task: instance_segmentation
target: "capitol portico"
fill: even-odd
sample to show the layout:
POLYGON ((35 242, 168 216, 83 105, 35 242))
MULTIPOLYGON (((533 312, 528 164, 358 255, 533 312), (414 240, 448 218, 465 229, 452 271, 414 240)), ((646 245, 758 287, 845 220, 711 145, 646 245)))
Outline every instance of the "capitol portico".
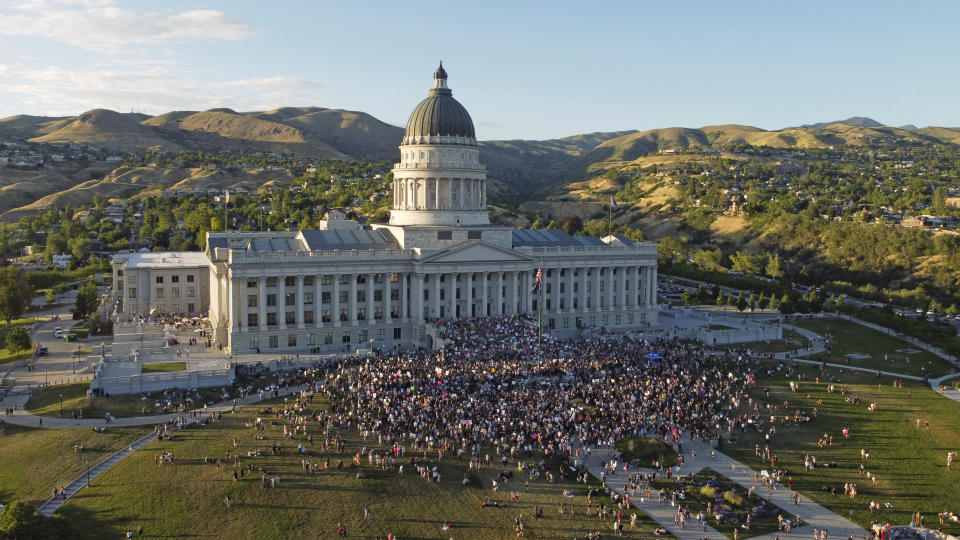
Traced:
MULTIPOLYGON (((601 237, 571 236, 560 230, 521 230, 489 224, 485 173, 471 118, 447 86, 447 75, 441 64, 428 97, 412 111, 400 148, 400 161, 393 166, 393 205, 389 223, 363 226, 334 212, 315 231, 207 233, 206 256, 209 275, 209 313, 216 341, 230 352, 351 352, 359 348, 430 346, 428 320, 541 313, 544 327, 566 335, 590 327, 629 329, 656 323, 656 245, 616 236, 601 237), (538 292, 534 288, 537 271, 542 267, 542 282, 538 292)), ((124 267, 115 261, 115 273, 124 267)))

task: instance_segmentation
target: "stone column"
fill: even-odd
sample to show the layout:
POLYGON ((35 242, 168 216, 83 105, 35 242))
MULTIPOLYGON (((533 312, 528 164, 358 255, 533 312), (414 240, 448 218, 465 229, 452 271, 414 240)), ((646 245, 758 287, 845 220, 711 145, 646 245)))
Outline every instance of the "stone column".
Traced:
POLYGON ((349 310, 348 316, 351 326, 355 326, 357 323, 357 316, 356 312, 357 306, 357 273, 350 273, 349 296, 348 300, 349 310))
POLYGON ((464 285, 465 309, 464 317, 469 317, 473 316, 472 306, 473 304, 473 293, 472 289, 473 285, 473 272, 468 272, 465 274, 464 285))
POLYGON ((600 267, 591 267, 591 276, 592 286, 590 297, 591 295, 592 311, 600 311, 600 267))
POLYGON ((304 292, 304 275, 296 275, 296 292, 297 296, 296 301, 296 321, 298 329, 304 329, 305 327, 303 312, 304 308, 303 292, 304 292))
POLYGON ((332 315, 333 325, 339 327, 341 323, 339 315, 340 313, 340 283, 339 274, 333 274, 332 297, 332 315))
POLYGON ((455 319, 457 315, 456 307, 459 303, 456 292, 457 288, 457 283, 458 273, 455 272, 448 274, 450 281, 448 289, 449 291, 450 319, 455 319))
POLYGON ((617 308, 623 309, 627 303, 627 266, 619 266, 617 270, 619 281, 617 285, 617 308))
POLYGON ((372 325, 377 324, 374 315, 374 288, 375 274, 369 273, 367 276, 367 324, 372 325))
POLYGON ((238 331, 240 315, 241 312, 239 303, 240 293, 240 279, 231 279, 228 283, 232 282, 233 287, 230 296, 231 305, 230 306, 230 341, 232 341, 232 334, 238 331))
POLYGON ((238 309, 239 313, 239 325, 242 332, 246 333, 248 330, 248 323, 246 315, 247 313, 246 299, 245 280, 241 278, 235 280, 238 291, 239 301, 238 309))
POLYGON ((577 301, 577 311, 581 312, 585 311, 586 307, 587 290, 586 287, 586 274, 587 268, 583 267, 580 267, 576 269, 578 273, 578 290, 576 295, 577 301))
MULTIPOLYGON (((404 272, 399 274, 399 284, 400 306, 400 320, 404 322, 409 321, 410 316, 408 314, 408 302, 412 301, 416 301, 415 296, 413 293, 414 279, 409 279, 409 284, 408 281, 409 273, 404 272), (408 298, 408 294, 410 294, 409 300, 408 298)), ((421 285, 421 295, 422 293, 422 283, 421 285)))
MULTIPOLYGON (((383 301, 383 321, 388 324, 392 323, 391 312, 392 307, 391 304, 391 296, 392 284, 391 280, 392 272, 385 272, 384 283, 385 283, 383 301)), ((392 340, 392 335, 388 335, 387 338, 392 340)))
POLYGON ((553 269, 554 275, 553 275, 552 298, 553 300, 551 304, 553 313, 554 312, 560 313, 560 301, 562 297, 560 292, 561 286, 561 268, 558 267, 553 269))
POLYGON ((267 330, 266 293, 266 278, 261 276, 258 280, 259 297, 258 300, 258 316, 259 330, 262 332, 267 330))
POLYGON ((613 300, 614 296, 613 292, 615 281, 614 271, 615 267, 609 265, 606 269, 604 277, 605 285, 605 300, 604 305, 606 310, 609 311, 613 309, 613 300))
POLYGON ((508 314, 516 314, 518 310, 519 299, 518 294, 518 288, 519 276, 517 271, 510 272, 511 277, 510 284, 510 289, 508 297, 509 301, 509 305, 508 314))
POLYGON ((496 290, 495 294, 496 304, 493 314, 499 316, 503 315, 503 274, 500 270, 496 274, 496 290))
POLYGON ((656 297, 656 273, 657 269, 655 265, 649 267, 649 276, 650 298, 650 302, 651 308, 655 307, 657 302, 656 297))
POLYGON ((440 281, 441 273, 433 273, 430 278, 433 283, 433 291, 431 295, 431 308, 430 315, 435 318, 440 317, 440 305, 441 307, 440 292, 441 286, 440 281))
POLYGON ((314 300, 313 304, 314 316, 314 324, 315 328, 322 328, 322 295, 321 284, 322 280, 321 275, 316 274, 313 276, 314 280, 314 300))
POLYGON ((412 319, 418 323, 423 322, 423 309, 424 279, 423 274, 418 272, 414 274, 412 281, 411 301, 413 310, 412 319))
POLYGON ((487 316, 487 308, 489 301, 488 287, 489 273, 487 272, 481 272, 481 288, 482 306, 480 312, 480 316, 485 317, 487 316))
POLYGON ((287 308, 285 294, 286 290, 285 285, 285 276, 277 276, 277 295, 278 317, 277 316, 278 323, 278 327, 281 331, 286 329, 285 314, 287 308))
POLYGON ((574 278, 575 268, 566 268, 566 312, 571 313, 574 311, 573 302, 574 304, 574 278))

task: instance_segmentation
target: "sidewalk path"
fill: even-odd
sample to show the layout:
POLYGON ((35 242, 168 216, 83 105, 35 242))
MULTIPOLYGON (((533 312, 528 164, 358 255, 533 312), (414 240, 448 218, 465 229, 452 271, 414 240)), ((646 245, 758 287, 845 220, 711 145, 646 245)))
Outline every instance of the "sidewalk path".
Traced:
MULTIPOLYGON (((826 529, 835 537, 865 538, 871 536, 867 530, 802 496, 800 505, 795 504, 793 498, 796 492, 782 485, 770 496, 758 484, 757 495, 783 509, 800 517, 804 525, 793 529, 790 536, 804 537, 812 534, 814 528, 821 530, 826 529)), ((747 490, 756 484, 753 469, 720 452, 715 451, 715 458, 708 455, 712 448, 698 440, 686 438, 681 440, 685 453, 686 462, 679 474, 696 473, 705 468, 711 468, 747 490), (693 460, 690 450, 696 450, 697 457, 693 460)), ((663 527, 682 540, 699 540, 706 538, 713 540, 726 540, 725 536, 708 525, 704 527, 697 524, 695 520, 690 522, 682 529, 674 525, 673 519, 676 509, 667 503, 662 504, 652 501, 646 501, 641 505, 638 497, 631 497, 631 504, 649 515, 663 527)), ((603 470, 602 463, 618 455, 613 449, 598 449, 584 462, 588 471, 598 478, 603 470)), ((617 489, 618 480, 624 476, 608 476, 607 486, 623 497, 622 489, 617 489)), ((787 538, 785 533, 774 532, 769 534, 749 537, 764 540, 772 540, 776 537, 787 538)))
MULTIPOLYGON (((49 517, 66 502, 100 475, 122 460, 156 439, 158 432, 154 431, 112 454, 88 470, 83 472, 73 481, 64 488, 64 496, 49 499, 39 507, 38 512, 49 517)), ((183 428, 209 414, 231 412, 235 406, 249 405, 260 401, 259 392, 255 392, 235 401, 223 402, 214 406, 183 413, 114 419, 108 426, 118 426, 160 425, 178 418, 183 418, 183 428), (192 418, 191 412, 199 413, 196 418, 192 418)), ((43 428, 90 428, 107 425, 101 420, 49 418, 45 417, 43 428)), ((13 416, 2 416, 4 421, 19 425, 38 426, 39 417, 21 412, 13 416)), ((279 390, 275 396, 273 392, 265 393, 263 400, 267 400, 294 394, 306 389, 306 384, 279 390)))

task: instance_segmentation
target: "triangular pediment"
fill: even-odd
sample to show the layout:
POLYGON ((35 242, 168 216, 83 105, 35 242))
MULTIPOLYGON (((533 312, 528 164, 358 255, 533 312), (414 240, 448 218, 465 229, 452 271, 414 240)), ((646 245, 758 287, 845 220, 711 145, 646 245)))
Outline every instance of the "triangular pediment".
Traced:
POLYGON ((449 263, 472 262, 532 262, 531 258, 517 252, 480 241, 470 241, 439 253, 434 254, 421 260, 420 263, 449 263))

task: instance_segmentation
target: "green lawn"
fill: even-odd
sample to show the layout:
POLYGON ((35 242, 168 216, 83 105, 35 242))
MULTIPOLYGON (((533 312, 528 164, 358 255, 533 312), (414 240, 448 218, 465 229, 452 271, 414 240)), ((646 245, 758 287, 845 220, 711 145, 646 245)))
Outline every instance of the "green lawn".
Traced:
POLYGON ((707 516, 708 524, 729 538, 733 538, 733 531, 738 530, 738 538, 746 538, 779 531, 778 514, 791 521, 795 516, 792 512, 788 512, 758 496, 756 490, 752 496, 741 486, 714 470, 707 468, 695 474, 691 480, 685 476, 679 476, 671 479, 660 478, 653 482, 654 488, 667 488, 668 494, 674 489, 685 493, 684 504, 689 504, 692 512, 704 511, 707 515, 707 507, 711 506, 712 512, 707 516), (751 509, 763 505, 764 513, 752 514, 751 509), (716 521, 717 509, 727 513, 722 520, 716 521), (752 515, 749 528, 743 528, 748 514, 752 515))
POLYGON ((92 466, 113 452, 148 433, 152 427, 136 427, 108 428, 106 433, 101 434, 85 429, 50 429, 28 428, 4 423, 0 428, 0 501, 22 500, 37 504, 49 498, 54 487, 63 486, 76 478, 85 468, 84 459, 92 466), (76 451, 73 445, 82 445, 86 449, 81 453, 76 451))
MULTIPOLYGON (((879 378, 868 373, 855 374, 847 370, 838 375, 834 368, 827 374, 840 380, 831 394, 825 379, 819 384, 814 381, 818 375, 815 366, 803 365, 799 370, 807 376, 796 393, 790 392, 787 378, 783 375, 760 379, 751 396, 768 422, 770 413, 777 417, 777 432, 769 445, 783 467, 790 471, 795 487, 806 496, 867 528, 873 519, 896 524, 909 524, 912 512, 921 511, 930 523, 937 524, 936 514, 944 510, 960 511, 960 470, 946 471, 946 453, 951 450, 960 450, 960 403, 946 399, 919 382, 903 381, 903 388, 894 388, 890 377, 879 378), (799 410, 812 417, 814 408, 818 412, 811 422, 784 426, 783 417, 799 410), (816 455, 818 465, 836 463, 836 468, 818 467, 811 471, 804 470, 805 455, 816 455), (870 501, 893 503, 894 509, 872 514, 866 510, 870 501), (843 485, 854 482, 860 493, 855 499, 843 495, 843 485), (857 470, 860 463, 879 480, 876 485, 857 470), (819 448, 818 441, 824 434, 833 435, 833 444, 819 448), (869 460, 861 460, 860 449, 870 452, 869 460), (850 439, 845 439, 840 431, 845 427, 850 429, 850 439), (762 398, 762 388, 770 388, 770 399, 762 398), (838 496, 824 491, 824 487, 838 489, 838 496), (846 403, 847 397, 859 399, 859 403, 846 403), (877 403, 877 411, 867 410, 871 403, 877 403)), ((722 449, 756 470, 770 465, 754 455, 754 444, 765 445, 763 435, 752 430, 742 433, 738 429, 734 433, 739 441, 722 449)), ((950 521, 943 531, 960 535, 960 525, 950 521)))
POLYGON ((623 456, 627 463, 633 464, 637 461, 636 466, 651 468, 654 461, 660 462, 665 468, 677 464, 677 453, 665 442, 658 439, 642 437, 631 437, 618 441, 615 445, 615 449, 623 456))
POLYGON ((792 330, 784 329, 782 333, 782 339, 768 342, 763 341, 740 343, 736 344, 735 347, 765 353, 777 353, 790 351, 806 347, 809 342, 802 334, 792 330))
POLYGON ((12 362, 14 362, 30 358, 32 354, 32 350, 27 350, 21 351, 17 354, 15 354, 7 348, 0 348, 0 365, 12 362))
MULTIPOLYGON (((438 465, 436 451, 428 452, 427 463, 439 466, 441 481, 429 483, 417 475, 410 462, 413 452, 406 453, 404 474, 368 465, 366 457, 353 469, 353 456, 363 446, 378 446, 374 437, 364 441, 353 429, 331 430, 330 435, 346 438, 343 453, 319 448, 324 433, 316 423, 310 426, 315 441, 309 447, 314 456, 297 454, 296 444, 308 444, 302 435, 292 439, 282 438, 282 425, 271 425, 268 414, 264 440, 254 440, 254 430, 244 425, 258 415, 253 407, 224 416, 224 422, 182 430, 172 441, 153 443, 105 473, 93 487, 71 500, 59 511, 90 538, 116 537, 142 523, 147 536, 215 536, 221 538, 334 537, 337 522, 344 523, 351 538, 385 537, 390 531, 402 538, 434 539, 513 538, 514 518, 522 513, 526 528, 525 538, 582 538, 590 531, 599 530, 608 536, 613 524, 585 514, 587 487, 559 478, 560 464, 550 466, 558 481, 550 485, 543 476, 524 485, 527 477, 512 459, 505 468, 495 464, 470 474, 471 485, 462 485, 468 462, 449 452, 438 465), (227 450, 241 455, 241 469, 252 466, 254 471, 234 482, 232 461, 225 458, 227 450), (514 472, 513 480, 494 493, 490 482, 502 469, 514 472), (281 480, 278 488, 261 488, 259 469, 281 480), (153 455, 173 451, 175 464, 158 466, 153 455), (315 475, 303 470, 301 458, 322 465, 315 475), (560 515, 560 502, 576 504, 576 515, 560 515), (214 464, 204 463, 205 456, 226 459, 222 473, 214 464), (504 504, 504 508, 480 507, 486 497, 504 504), (543 506, 544 519, 533 519, 534 506, 543 506), (262 449, 263 457, 247 457, 247 450, 262 449), (511 488, 520 494, 519 502, 509 502, 511 488), (283 455, 272 456, 271 445, 281 446, 283 455), (370 506, 371 518, 363 519, 363 506, 370 506), (451 531, 440 530, 445 519, 453 526, 451 531), (226 511, 223 500, 228 495, 233 503, 226 511), (571 489, 575 498, 564 498, 563 490, 571 489), (321 468, 325 458, 332 460, 330 469, 321 468), (344 459, 344 470, 337 470, 337 459, 344 459), (368 477, 356 478, 360 471, 368 477)), ((653 538, 654 523, 638 512, 640 528, 625 530, 624 538, 653 538)), ((593 505, 604 502, 610 507, 610 500, 594 494, 593 505)), ((498 463, 499 456, 491 452, 491 463, 498 463)), ((597 479, 591 479, 590 487, 600 487, 597 479)))
MULTIPOLYGON (((59 385, 48 386, 30 398, 26 405, 26 409, 33 414, 48 416, 60 416, 60 395, 63 395, 63 415, 70 416, 73 410, 81 410, 84 418, 103 418, 108 411, 116 418, 135 416, 161 414, 167 412, 175 412, 180 404, 185 402, 182 398, 172 399, 172 403, 167 404, 163 392, 154 392, 146 395, 147 399, 142 399, 140 394, 105 397, 86 396, 90 385, 89 381, 59 385)), ((205 403, 213 403, 222 401, 220 389, 203 389, 196 391, 190 391, 189 395, 194 401, 188 408, 199 408, 205 403)))
POLYGON ((161 363, 157 363, 143 364, 141 368, 141 373, 169 372, 186 370, 186 362, 165 362, 161 363))
POLYGON ((849 321, 834 319, 806 319, 797 322, 796 325, 831 339, 831 350, 821 354, 810 356, 810 359, 850 365, 854 367, 871 370, 878 369, 911 375, 921 376, 926 373, 936 377, 950 373, 952 364, 930 353, 923 351, 907 355, 897 350, 919 349, 915 346, 899 339, 849 321), (847 358, 847 354, 868 354, 871 358, 861 359, 847 358))
POLYGON ((719 324, 710 324, 706 326, 710 330, 718 330, 716 331, 730 330, 734 329, 733 327, 725 325, 719 324))

